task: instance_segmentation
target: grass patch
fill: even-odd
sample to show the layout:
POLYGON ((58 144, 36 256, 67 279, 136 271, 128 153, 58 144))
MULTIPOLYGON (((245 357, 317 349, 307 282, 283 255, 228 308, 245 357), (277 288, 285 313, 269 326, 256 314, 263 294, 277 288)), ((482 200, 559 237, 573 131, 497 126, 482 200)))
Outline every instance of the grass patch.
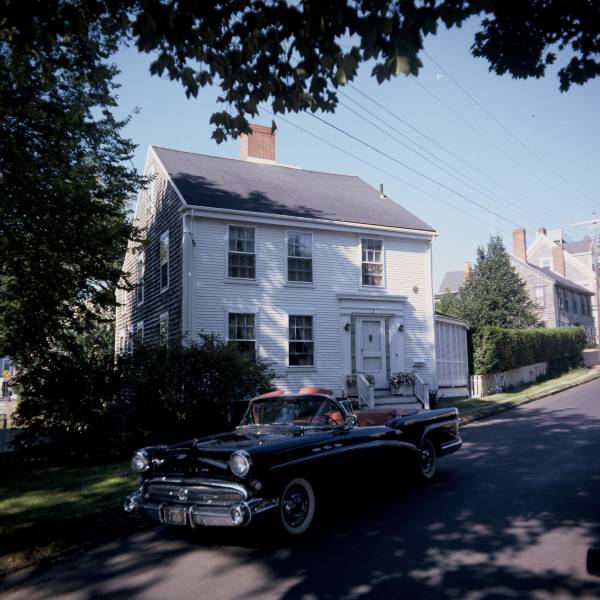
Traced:
POLYGON ((130 469, 128 461, 106 465, 29 467, 25 465, 11 468, 12 472, 4 474, 0 483, 0 575, 40 559, 57 553, 79 544, 106 538, 137 523, 136 518, 124 513, 121 506, 122 498, 136 487, 136 479, 130 469))
POLYGON ((600 371, 583 368, 576 368, 556 378, 524 386, 517 390, 495 394, 481 398, 470 398, 459 400, 448 399, 437 403, 437 407, 456 406, 462 416, 481 410, 493 409, 493 407, 500 407, 505 404, 510 406, 552 392, 557 392, 576 383, 580 383, 600 377, 600 371))

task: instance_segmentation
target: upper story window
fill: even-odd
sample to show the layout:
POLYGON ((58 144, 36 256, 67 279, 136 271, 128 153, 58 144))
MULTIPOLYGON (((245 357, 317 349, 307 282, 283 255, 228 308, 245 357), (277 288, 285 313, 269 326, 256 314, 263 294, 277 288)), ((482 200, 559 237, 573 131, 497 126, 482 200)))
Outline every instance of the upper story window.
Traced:
POLYGON ((228 339, 236 343, 242 352, 254 357, 256 352, 255 314, 251 313, 229 313, 228 324, 228 339))
POLYGON ((136 326, 135 339, 135 347, 138 348, 143 345, 144 337, 144 325, 143 321, 139 321, 141 322, 137 322, 136 326))
POLYGON ((362 261, 362 286, 373 286, 382 287, 384 284, 384 259, 383 240, 365 238, 361 239, 362 261))
POLYGON ((299 316, 289 315, 289 366, 314 366, 314 349, 313 326, 313 316, 299 316))
POLYGON ((147 174, 146 200, 146 206, 147 210, 151 210, 154 204, 155 189, 155 185, 156 175, 154 170, 151 166, 147 174))
POLYGON ((160 285, 161 291, 166 289, 169 285, 169 253, 170 255, 169 246, 169 231, 167 230, 161 234, 160 239, 160 285))
POLYGON ((251 279, 255 279, 256 273, 255 228, 251 227, 229 226, 228 249, 228 277, 232 278, 251 279))
POLYGON ((536 304, 540 307, 545 307, 545 286, 537 286, 534 288, 535 296, 535 300, 536 304))
POLYGON ((287 239, 287 277, 289 282, 313 282, 312 238, 312 234, 299 232, 288 232, 287 239))
POLYGON ((137 263, 137 288, 136 286, 137 304, 139 305, 144 302, 144 286, 145 264, 145 257, 143 253, 141 253, 138 258, 137 263))
POLYGON ((169 337, 169 312, 164 312, 159 317, 159 341, 161 345, 167 345, 169 337))

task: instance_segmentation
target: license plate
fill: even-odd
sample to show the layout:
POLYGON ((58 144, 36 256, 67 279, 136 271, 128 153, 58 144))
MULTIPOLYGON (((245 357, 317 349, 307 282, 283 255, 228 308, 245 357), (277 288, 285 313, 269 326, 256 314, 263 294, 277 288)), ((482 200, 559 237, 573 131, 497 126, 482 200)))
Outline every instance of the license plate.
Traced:
POLYGON ((163 508, 163 522, 167 524, 174 525, 186 525, 187 521, 186 517, 187 513, 185 509, 175 508, 163 508))

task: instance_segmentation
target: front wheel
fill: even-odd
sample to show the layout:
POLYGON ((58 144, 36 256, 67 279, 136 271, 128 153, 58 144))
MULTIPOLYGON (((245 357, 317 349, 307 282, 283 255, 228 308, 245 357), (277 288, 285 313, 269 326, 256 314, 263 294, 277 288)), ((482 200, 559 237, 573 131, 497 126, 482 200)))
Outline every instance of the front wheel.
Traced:
POLYGON ((422 480, 428 481, 434 478, 437 468, 437 452, 434 443, 427 437, 423 442, 420 454, 418 472, 422 480))
POLYGON ((308 530, 314 519, 315 511, 315 496, 313 488, 307 480, 302 478, 295 478, 286 485, 282 494, 280 502, 280 516, 283 527, 290 535, 300 535, 304 533, 308 530))

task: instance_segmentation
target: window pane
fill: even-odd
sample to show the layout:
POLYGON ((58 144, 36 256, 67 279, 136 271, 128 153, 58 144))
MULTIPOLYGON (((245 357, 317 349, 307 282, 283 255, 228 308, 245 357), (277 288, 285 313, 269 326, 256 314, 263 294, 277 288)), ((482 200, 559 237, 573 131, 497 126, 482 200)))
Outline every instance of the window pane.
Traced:
POLYGON ((255 232, 254 228, 230 226, 229 231, 228 277, 238 278, 255 279, 255 232))
POLYGON ((252 313, 229 313, 228 325, 229 340, 237 343, 243 353, 255 355, 256 351, 255 332, 255 315, 252 313))
POLYGON ((168 286, 169 280, 169 267, 168 263, 161 265, 161 288, 165 288, 168 286))
POLYGON ((314 366, 313 320, 313 316, 289 316, 289 364, 292 366, 314 366))
POLYGON ((312 258, 288 258, 288 281, 312 282, 312 258))
POLYGON ((312 257, 312 235, 307 233, 288 233, 288 257, 297 257, 308 258, 312 257))
POLYGON ((160 240, 160 263, 161 265, 168 262, 169 258, 169 235, 167 231, 161 235, 160 240))
POLYGON ((255 278, 255 255, 251 254, 244 254, 230 253, 229 258, 228 273, 229 277, 244 278, 252 279, 255 278))
POLYGON ((361 240, 362 258, 362 284, 372 286, 383 286, 383 241, 372 239, 364 238, 361 240))

